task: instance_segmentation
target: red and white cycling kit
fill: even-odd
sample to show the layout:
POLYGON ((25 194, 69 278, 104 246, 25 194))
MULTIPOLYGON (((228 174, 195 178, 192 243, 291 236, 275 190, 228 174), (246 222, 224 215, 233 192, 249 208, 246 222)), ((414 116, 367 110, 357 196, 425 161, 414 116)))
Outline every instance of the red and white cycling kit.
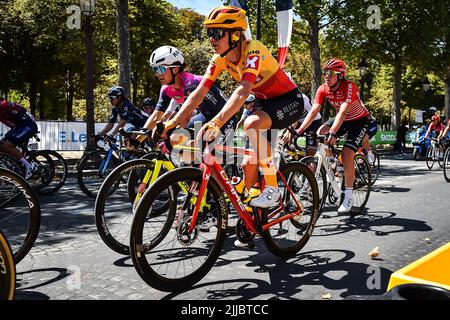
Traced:
MULTIPOLYGON (((440 122, 441 123, 435 124, 433 121, 431 124, 430 122, 429 128, 430 132, 433 131, 437 135, 446 128, 445 124, 440 122)), ((450 124, 450 121, 449 122, 450 124)))
POLYGON ((359 119, 365 117, 369 114, 368 110, 365 107, 359 96, 359 90, 355 83, 351 81, 347 80, 341 80, 339 88, 335 91, 331 90, 326 83, 317 90, 314 103, 318 103, 322 106, 326 98, 337 112, 339 112, 341 105, 345 102, 349 103, 351 106, 349 111, 343 121, 349 121, 359 119))

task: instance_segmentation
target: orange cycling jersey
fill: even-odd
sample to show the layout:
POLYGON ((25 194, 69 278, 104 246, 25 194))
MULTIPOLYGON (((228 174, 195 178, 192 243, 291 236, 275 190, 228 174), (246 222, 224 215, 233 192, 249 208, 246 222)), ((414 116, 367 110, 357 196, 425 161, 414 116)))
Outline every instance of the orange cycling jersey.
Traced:
POLYGON ((227 60, 226 57, 222 57, 218 54, 214 55, 205 74, 201 85, 210 88, 220 73, 225 70, 238 82, 246 80, 253 84, 252 92, 260 99, 267 99, 281 95, 291 91, 297 87, 280 67, 276 60, 265 46, 259 40, 246 40, 242 45, 240 60, 235 64, 227 60))

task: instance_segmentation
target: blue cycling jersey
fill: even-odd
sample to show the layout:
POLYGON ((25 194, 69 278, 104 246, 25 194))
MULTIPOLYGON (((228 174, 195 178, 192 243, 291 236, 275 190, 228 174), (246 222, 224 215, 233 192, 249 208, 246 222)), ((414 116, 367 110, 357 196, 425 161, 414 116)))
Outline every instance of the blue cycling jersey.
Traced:
POLYGON ((136 129, 140 129, 144 126, 146 121, 147 121, 148 115, 133 105, 128 99, 124 99, 120 106, 113 107, 111 115, 108 122, 111 123, 115 123, 118 116, 122 119, 133 125, 136 129))

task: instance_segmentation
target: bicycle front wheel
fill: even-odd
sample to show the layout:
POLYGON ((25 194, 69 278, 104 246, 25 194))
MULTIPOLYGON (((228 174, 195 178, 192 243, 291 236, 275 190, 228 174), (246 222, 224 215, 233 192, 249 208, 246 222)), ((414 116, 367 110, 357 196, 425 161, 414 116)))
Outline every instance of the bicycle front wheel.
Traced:
MULTIPOLYGON (((154 165, 154 161, 143 159, 138 159, 125 162, 113 170, 104 181, 98 192, 95 205, 95 219, 98 232, 105 244, 114 251, 121 254, 129 255, 129 237, 131 225, 133 218, 136 196, 138 194, 142 195, 149 185, 143 185, 141 177, 145 176, 149 172, 149 179, 153 173, 154 165), (130 197, 130 190, 134 194, 130 197)), ((160 219, 162 223, 168 219, 167 215, 169 207, 170 190, 167 192, 161 192, 161 196, 152 207, 151 217, 161 215, 160 219)))
POLYGON ((41 212, 39 203, 36 194, 26 180, 17 174, 9 170, 4 169, 0 169, 0 226, 8 240, 13 252, 15 263, 19 263, 31 249, 37 237, 40 228, 41 212))
POLYGON ((15 292, 16 274, 15 265, 11 249, 8 242, 6 238, 0 230, 0 300, 13 300, 15 292))
POLYGON ((278 177, 278 185, 283 192, 284 210, 281 211, 277 208, 271 211, 264 211, 262 222, 263 228, 262 237, 268 249, 275 255, 282 258, 288 258, 293 256, 299 252, 306 244, 312 233, 319 215, 319 193, 316 180, 311 170, 305 164, 298 162, 292 162, 285 165, 280 169, 281 175, 285 178, 286 184, 278 177), (299 215, 283 221, 266 228, 264 225, 276 221, 292 211, 299 210, 295 202, 300 204, 302 211, 299 215), (290 188, 293 194, 289 193, 290 188))
POLYGON ((375 183, 380 173, 380 157, 378 153, 374 148, 372 151, 374 159, 370 162, 371 174, 371 187, 375 183))
MULTIPOLYGON (((366 205, 368 201, 370 195, 371 185, 371 172, 370 165, 366 157, 360 154, 356 154, 354 158, 355 178, 353 185, 353 204, 350 213, 354 215, 362 212, 366 205)), ((344 174, 342 186, 342 190, 345 190, 345 176, 344 174)), ((341 194, 340 204, 342 204, 344 197, 344 193, 341 194)))
POLYGON ((201 207, 194 230, 189 231, 193 211, 202 180, 202 169, 185 167, 170 171, 158 178, 155 182, 145 193, 137 207, 131 229, 130 242, 131 255, 135 268, 142 279, 151 286, 159 290, 172 292, 187 289, 202 279, 211 269, 221 252, 226 234, 228 209, 222 190, 214 179, 210 178, 204 198, 201 202, 201 207), (164 224, 150 216, 152 205, 159 196, 160 191, 169 189, 176 190, 176 195, 170 202, 170 210, 176 210, 175 217, 164 224), (200 224, 208 219, 217 223, 206 230, 200 228, 200 224), (155 245, 149 241, 155 237, 154 232, 159 229, 161 237, 155 245))
MULTIPOLYGON (((319 195, 320 210, 322 210, 327 198, 327 188, 328 186, 326 172, 323 166, 322 166, 319 173, 318 174, 317 180, 319 195)), ((315 176, 317 168, 317 158, 313 156, 306 156, 300 160, 300 162, 305 164, 312 171, 314 175, 315 176)))
POLYGON ((431 145, 430 145, 427 150, 426 155, 426 164, 428 168, 429 169, 431 170, 434 165, 435 159, 435 150, 433 146, 431 145))
POLYGON ((444 157, 443 169, 444 173, 444 177, 446 181, 450 183, 450 146, 446 151, 444 157))
POLYGON ((447 150, 440 150, 442 149, 438 147, 436 152, 439 166, 442 168, 444 168, 444 163, 445 159, 444 161, 445 151, 447 150))
POLYGON ((113 169, 119 165, 120 165, 121 161, 113 155, 111 156, 110 161, 107 162, 108 152, 101 150, 95 150, 86 154, 81 160, 78 166, 77 173, 78 184, 83 192, 89 197, 96 198, 99 189, 104 180, 113 169))

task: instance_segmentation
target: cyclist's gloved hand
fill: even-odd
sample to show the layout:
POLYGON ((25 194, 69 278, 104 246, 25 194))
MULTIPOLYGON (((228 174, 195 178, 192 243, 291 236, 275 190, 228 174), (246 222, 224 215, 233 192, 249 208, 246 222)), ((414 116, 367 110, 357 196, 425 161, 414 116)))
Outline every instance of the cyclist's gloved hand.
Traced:
POLYGON ((207 142, 214 141, 221 133, 220 129, 222 124, 218 121, 213 119, 204 125, 201 129, 197 136, 197 139, 202 139, 207 142))
POLYGON ((328 145, 335 145, 337 140, 337 136, 335 132, 334 132, 331 131, 326 134, 327 138, 328 139, 324 142, 328 145))
POLYGON ((159 138, 167 138, 167 132, 171 129, 175 128, 177 124, 175 120, 171 119, 173 120, 171 120, 164 122, 158 122, 156 125, 156 127, 154 131, 153 129, 152 138, 153 140, 157 140, 159 138))
POLYGON ((285 130, 285 131, 282 137, 283 142, 286 144, 290 142, 292 138, 292 134, 289 130, 285 130))

